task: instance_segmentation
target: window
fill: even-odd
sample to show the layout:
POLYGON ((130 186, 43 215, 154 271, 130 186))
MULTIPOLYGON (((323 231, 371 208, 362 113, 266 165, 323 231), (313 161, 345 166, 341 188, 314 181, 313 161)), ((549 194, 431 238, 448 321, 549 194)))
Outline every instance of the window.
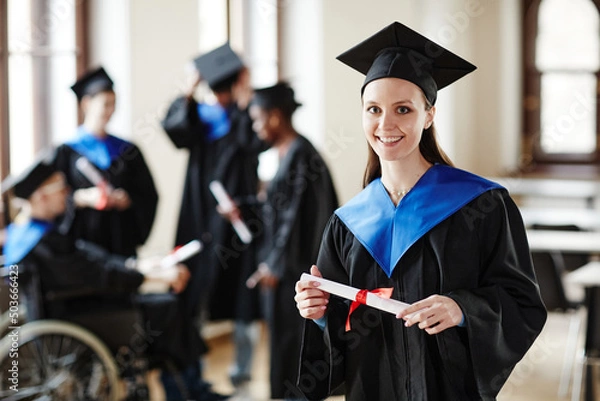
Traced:
POLYGON ((0 0, 0 143, 2 150, 0 156, 0 172, 3 179, 9 172, 18 173, 31 163, 32 159, 39 150, 53 143, 58 142, 72 135, 77 125, 77 106, 75 98, 69 88, 85 65, 85 37, 84 33, 86 0, 0 0))
POLYGON ((598 80, 600 65, 600 21, 599 14, 600 0, 526 0, 524 12, 524 67, 525 71, 524 126, 524 159, 528 165, 553 164, 591 164, 599 161, 598 80))

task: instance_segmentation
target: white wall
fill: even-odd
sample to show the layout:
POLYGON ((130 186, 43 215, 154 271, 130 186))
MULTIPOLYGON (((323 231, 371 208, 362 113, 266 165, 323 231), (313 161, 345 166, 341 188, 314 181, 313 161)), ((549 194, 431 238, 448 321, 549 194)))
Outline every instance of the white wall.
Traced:
POLYGON ((130 9, 128 1, 114 0, 91 0, 89 4, 91 49, 90 54, 90 69, 100 66, 104 67, 115 83, 115 90, 117 97, 117 108, 109 124, 108 128, 114 133, 126 139, 131 138, 131 110, 132 104, 130 60, 130 52, 132 44, 131 33, 129 27, 130 9))
MULTIPOLYGON (((281 58, 277 60, 281 77, 291 82, 304 106, 298 110, 294 122, 299 131, 311 139, 325 156, 332 171, 341 200, 345 202, 360 190, 366 157, 366 144, 361 127, 360 90, 364 77, 336 60, 336 56, 395 20, 405 23, 474 63, 479 70, 439 93, 436 122, 441 143, 459 167, 489 176, 516 165, 520 140, 520 73, 519 0, 379 0, 375 3, 361 0, 270 0, 239 0, 231 4, 242 4, 255 15, 241 31, 247 35, 250 25, 271 20, 279 12, 281 58)), ((115 79, 118 101, 118 111, 111 126, 114 132, 139 144, 150 166, 160 193, 159 212, 145 252, 165 252, 173 244, 187 156, 186 151, 176 151, 158 125, 166 107, 185 84, 184 66, 199 50, 199 16, 204 15, 198 0, 92 0, 92 61, 104 64, 115 79)), ((265 70, 256 85, 267 85, 275 63, 269 53, 261 54, 261 43, 273 44, 244 38, 245 58, 265 70)))

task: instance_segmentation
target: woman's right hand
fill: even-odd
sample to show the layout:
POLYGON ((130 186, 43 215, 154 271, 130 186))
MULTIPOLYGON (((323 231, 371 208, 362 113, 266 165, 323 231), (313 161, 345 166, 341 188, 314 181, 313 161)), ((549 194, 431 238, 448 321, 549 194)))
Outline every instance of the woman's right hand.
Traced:
MULTIPOLYGON (((316 320, 324 317, 329 301, 329 293, 322 291, 318 289, 319 283, 314 281, 306 280, 297 282, 295 288, 296 293, 295 298, 296 304, 301 316, 307 319, 311 319, 316 320)), ((319 277, 323 277, 315 264, 310 268, 310 274, 319 277)))
POLYGON ((173 276, 169 283, 172 290, 177 294, 182 292, 186 288, 189 281, 191 277, 191 273, 185 264, 178 263, 174 268, 177 274, 173 276))
POLYGON ((242 215, 240 210, 237 205, 233 202, 233 207, 228 209, 223 208, 221 205, 217 204, 216 209, 219 214, 224 218, 230 222, 241 219, 242 215))

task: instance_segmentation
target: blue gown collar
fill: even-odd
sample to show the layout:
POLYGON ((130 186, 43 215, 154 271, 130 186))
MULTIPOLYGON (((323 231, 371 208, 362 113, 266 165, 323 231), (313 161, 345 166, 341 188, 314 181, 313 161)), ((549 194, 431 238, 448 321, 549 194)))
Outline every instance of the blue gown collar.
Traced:
POLYGON ((229 133, 231 126, 230 116, 232 109, 232 107, 225 108, 219 104, 214 104, 198 103, 197 107, 198 115, 200 119, 206 127, 205 140, 210 143, 215 141, 223 137, 229 133))
POLYGON ((7 228, 7 238, 3 248, 4 260, 5 265, 13 265, 23 260, 39 242, 46 233, 53 227, 53 223, 37 220, 29 220, 25 222, 17 224, 17 223, 10 224, 7 228))
POLYGON ((78 128, 76 137, 66 143, 67 145, 80 154, 84 156, 100 169, 105 170, 109 168, 113 160, 122 155, 131 145, 129 142, 108 134, 105 138, 101 139, 90 133, 83 125, 78 128))
POLYGON ((443 165, 434 165, 424 174, 413 188, 395 207, 379 178, 370 183, 367 187, 345 205, 334 212, 368 251, 389 277, 403 255, 413 244, 430 230, 480 195, 492 189, 502 188, 500 185, 466 171, 443 165))

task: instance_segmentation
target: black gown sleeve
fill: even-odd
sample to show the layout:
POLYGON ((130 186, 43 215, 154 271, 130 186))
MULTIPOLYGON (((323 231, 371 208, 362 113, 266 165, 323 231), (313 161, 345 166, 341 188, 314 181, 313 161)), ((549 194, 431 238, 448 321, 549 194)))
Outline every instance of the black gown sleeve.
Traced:
POLYGON ((132 214, 135 221, 135 226, 138 232, 137 244, 144 244, 148 237, 154 222, 158 201, 158 194, 150 171, 141 152, 137 146, 132 145, 132 156, 129 165, 131 172, 130 177, 133 177, 128 184, 127 191, 132 202, 130 208, 132 214))
POLYGON ((44 292, 71 292, 76 290, 83 295, 98 294, 134 293, 143 282, 145 277, 140 273, 126 267, 126 258, 109 254, 101 248, 88 243, 79 242, 78 247, 70 252, 56 252, 56 239, 51 243, 44 241, 40 242, 33 250, 31 254, 35 264, 40 267, 38 271, 44 292))
MULTIPOLYGON (((324 331, 312 320, 305 320, 301 352, 301 362, 297 385, 309 400, 321 400, 326 398, 343 385, 345 378, 345 348, 344 333, 338 330, 346 325, 342 317, 347 316, 349 307, 348 303, 337 297, 330 297, 326 317, 326 325, 324 331)), ((348 278, 343 265, 343 257, 339 251, 343 249, 344 233, 337 217, 333 215, 325 228, 317 262, 318 267, 324 277, 342 283, 348 283, 348 278)))
POLYGON ((494 399, 515 365, 523 356, 532 344, 544 325, 547 314, 540 296, 533 269, 523 222, 517 207, 505 191, 490 191, 476 203, 481 206, 465 212, 465 216, 469 216, 478 233, 480 250, 482 256, 479 284, 477 288, 456 290, 449 294, 459 305, 464 312, 470 354, 479 394, 486 399, 494 399))
POLYGON ((165 117, 161 122, 163 128, 173 143, 178 148, 189 148, 199 143, 202 137, 203 127, 198 115, 197 108, 197 102, 192 99, 190 100, 183 96, 175 99, 170 106, 165 117))

